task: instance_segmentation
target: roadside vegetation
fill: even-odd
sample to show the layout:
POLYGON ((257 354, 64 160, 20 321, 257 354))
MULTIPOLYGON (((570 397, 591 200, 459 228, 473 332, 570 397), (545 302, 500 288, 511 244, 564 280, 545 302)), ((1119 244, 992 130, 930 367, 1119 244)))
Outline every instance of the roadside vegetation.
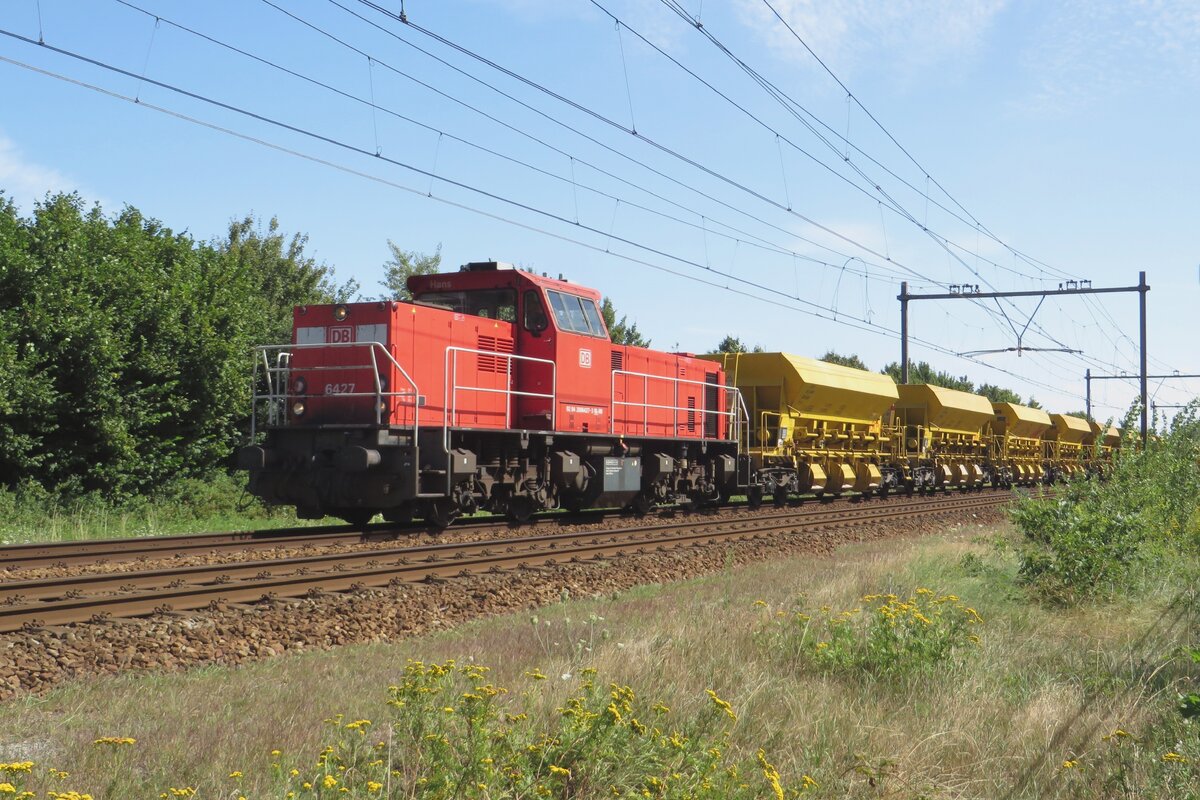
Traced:
POLYGON ((96 493, 74 496, 53 493, 30 481, 13 490, 0 490, 0 545, 30 542, 46 542, 239 530, 252 530, 324 523, 297 519, 292 509, 270 509, 245 493, 245 480, 219 472, 205 478, 185 478, 173 481, 149 494, 113 501, 96 493))
POLYGON ((75 684, 0 707, 0 758, 14 792, 89 792, 95 798, 178 796, 246 798, 744 797, 749 798, 1131 797, 1190 798, 1200 779, 1200 600, 1197 596, 1196 472, 1200 427, 1190 410, 1143 453, 1128 447, 1107 483, 1071 488, 1050 505, 1021 505, 1012 525, 961 527, 944 536, 858 545, 832 557, 757 564, 684 583, 562 603, 403 641, 298 654, 236 669, 217 667, 170 675, 130 675, 75 684))

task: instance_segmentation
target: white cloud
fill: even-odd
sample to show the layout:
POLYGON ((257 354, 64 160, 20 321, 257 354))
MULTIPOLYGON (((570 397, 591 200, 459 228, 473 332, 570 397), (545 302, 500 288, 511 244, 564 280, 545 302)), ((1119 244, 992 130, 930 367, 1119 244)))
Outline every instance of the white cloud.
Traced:
POLYGON ((1046 19, 1023 56, 1024 65, 1036 85, 1030 105, 1036 110, 1069 112, 1111 96, 1161 82, 1172 83, 1200 81, 1200 6, 1192 0, 1145 0, 1124 4, 1106 4, 1077 0, 1061 5, 1046 19))
MULTIPOLYGON (((914 74, 943 62, 969 56, 980 43, 996 17, 1005 7, 1007 0, 896 0, 882 3, 871 0, 772 0, 771 4, 795 31, 832 70, 844 78, 867 65, 881 65, 892 78, 907 80, 914 74)), ((779 56, 803 64, 814 64, 812 57, 761 0, 740 0, 741 17, 779 56)))
POLYGON ((73 191, 79 188, 78 183, 55 169, 35 163, 24 156, 15 142, 0 133, 0 189, 24 210, 30 209, 35 201, 42 199, 47 192, 73 191))

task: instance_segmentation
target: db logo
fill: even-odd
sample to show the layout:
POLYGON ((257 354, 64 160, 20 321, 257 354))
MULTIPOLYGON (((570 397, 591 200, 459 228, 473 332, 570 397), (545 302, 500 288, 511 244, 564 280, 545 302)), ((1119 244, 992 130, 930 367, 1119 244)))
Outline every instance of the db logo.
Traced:
POLYGON ((349 326, 341 327, 329 327, 329 343, 348 343, 353 341, 353 328, 349 326))
POLYGON ((580 349, 579 354, 579 366, 583 368, 590 368, 592 365, 592 352, 588 349, 580 349))

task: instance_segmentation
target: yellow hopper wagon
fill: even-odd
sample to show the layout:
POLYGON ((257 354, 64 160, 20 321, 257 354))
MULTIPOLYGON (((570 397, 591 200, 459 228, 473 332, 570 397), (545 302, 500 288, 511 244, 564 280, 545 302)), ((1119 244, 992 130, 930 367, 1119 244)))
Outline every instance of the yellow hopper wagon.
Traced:
POLYGON ((1085 442, 1085 463, 1088 473, 1102 477, 1107 476, 1111 472, 1114 454, 1121 444, 1121 431, 1114 426, 1101 424, 1094 421, 1090 421, 1091 436, 1085 442))
POLYGON ((1075 478, 1085 473, 1086 443, 1093 436, 1088 419, 1062 414, 1050 414, 1052 425, 1043 435, 1044 447, 1044 460, 1047 473, 1046 482, 1051 483, 1075 478))
POLYGON ((989 442, 987 431, 994 417, 993 405, 986 397, 962 391, 925 384, 897 385, 899 397, 893 419, 899 435, 893 438, 893 463, 897 472, 900 486, 910 492, 928 492, 940 488, 981 489, 984 484, 989 442))
POLYGON ((991 425, 991 445, 988 468, 989 478, 993 486, 1008 487, 1015 485, 1033 485, 1044 481, 1046 474, 1044 463, 1042 437, 1052 424, 1049 414, 1041 410, 1012 403, 993 403, 994 416, 991 425))
POLYGON ((889 468, 892 430, 884 428, 883 418, 899 397, 894 382, 884 375, 785 353, 738 353, 701 356, 722 363, 729 381, 741 391, 750 417, 750 458, 762 491, 781 505, 793 494, 883 493, 896 485, 895 473, 889 468))

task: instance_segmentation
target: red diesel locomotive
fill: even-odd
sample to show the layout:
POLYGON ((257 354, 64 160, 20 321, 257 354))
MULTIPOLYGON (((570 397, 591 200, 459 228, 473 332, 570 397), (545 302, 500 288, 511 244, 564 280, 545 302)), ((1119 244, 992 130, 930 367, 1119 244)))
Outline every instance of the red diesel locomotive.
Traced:
POLYGON ((334 515, 360 525, 378 513, 395 522, 420 517, 439 527, 479 507, 521 521, 540 509, 627 506, 642 512, 663 501, 719 502, 749 483, 749 462, 740 445, 747 421, 739 392, 727 385, 721 365, 686 355, 612 343, 598 309, 599 292, 492 262, 475 262, 454 273, 411 277, 412 302, 379 301, 295 308, 293 343, 257 349, 254 406, 255 443, 239 451, 239 465, 249 471, 249 490, 270 504, 293 505, 305 519, 334 515))

